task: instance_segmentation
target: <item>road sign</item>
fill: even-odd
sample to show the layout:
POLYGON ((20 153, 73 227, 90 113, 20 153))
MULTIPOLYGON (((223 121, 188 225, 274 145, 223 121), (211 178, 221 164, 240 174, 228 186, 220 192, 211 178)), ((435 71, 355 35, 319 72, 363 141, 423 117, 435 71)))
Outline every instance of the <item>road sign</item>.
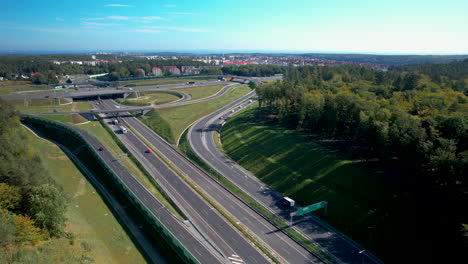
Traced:
POLYGON ((305 207, 299 208, 297 212, 297 216, 298 216, 314 211, 322 208, 326 208, 326 207, 328 203, 327 201, 322 201, 305 207))

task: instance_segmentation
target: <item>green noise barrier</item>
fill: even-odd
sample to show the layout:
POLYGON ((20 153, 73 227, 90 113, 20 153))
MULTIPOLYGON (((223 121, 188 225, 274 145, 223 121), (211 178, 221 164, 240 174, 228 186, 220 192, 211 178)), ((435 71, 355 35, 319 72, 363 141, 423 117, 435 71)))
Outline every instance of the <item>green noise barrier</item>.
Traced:
POLYGON ((57 136, 57 138, 54 137, 53 140, 57 141, 73 150, 81 146, 86 149, 91 153, 92 157, 106 172, 126 197, 138 210, 146 219, 154 229, 158 231, 159 235, 163 238, 186 263, 200 263, 164 225, 155 216, 124 183, 121 179, 100 156, 93 146, 88 141, 83 135, 85 133, 69 125, 56 121, 35 116, 25 115, 21 115, 21 121, 26 124, 29 124, 36 128, 42 132, 47 131, 57 136), (70 137, 76 140, 75 142, 71 141, 70 137))

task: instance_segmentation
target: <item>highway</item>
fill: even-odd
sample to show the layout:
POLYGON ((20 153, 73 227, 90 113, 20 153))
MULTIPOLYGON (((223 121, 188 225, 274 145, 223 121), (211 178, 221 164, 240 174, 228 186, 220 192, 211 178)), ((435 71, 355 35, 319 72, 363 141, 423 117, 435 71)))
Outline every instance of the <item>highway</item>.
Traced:
MULTIPOLYGON (((120 179, 129 189, 144 205, 153 215, 157 217, 164 226, 183 244, 190 253, 202 263, 226 263, 226 261, 217 254, 213 252, 208 243, 200 237, 196 236, 189 226, 174 215, 148 190, 136 179, 132 176, 124 166, 122 166, 118 159, 112 155, 109 151, 104 150, 98 152, 101 157, 118 176, 120 179)), ((104 145, 95 138, 95 137, 82 130, 74 128, 96 149, 104 145)))
MULTIPOLYGON (((188 218, 193 225, 207 238, 209 242, 217 248, 227 260, 230 258, 239 259, 238 263, 267 263, 270 261, 249 242, 209 204, 161 160, 158 156, 153 153, 144 153, 149 147, 130 131, 124 134, 120 133, 117 126, 109 124, 110 127, 129 150, 132 155, 137 159, 171 199, 188 218)), ((105 104, 95 104, 96 107, 105 108, 105 104)))
MULTIPOLYGON (((241 189, 274 214, 282 218, 285 223, 289 223, 291 210, 279 206, 279 201, 283 196, 259 180, 253 175, 235 163, 218 150, 214 141, 214 130, 223 122, 225 118, 237 112, 242 108, 244 108, 250 103, 245 103, 240 108, 235 104, 239 104, 242 100, 239 100, 226 106, 194 123, 190 129, 188 135, 189 141, 192 148, 205 162, 241 189), (228 110, 234 108, 234 113, 228 110)), ((298 232, 325 252, 334 257, 335 261, 341 263, 360 263, 365 259, 367 263, 382 263, 378 258, 374 256, 355 242, 310 213, 299 217, 294 217, 293 225, 293 229, 298 232)))
MULTIPOLYGON (((165 108, 169 107, 193 104, 213 99, 221 96, 225 94, 233 86, 240 85, 237 83, 227 85, 211 96, 194 100, 189 100, 192 98, 189 94, 183 92, 172 90, 165 90, 158 88, 156 91, 163 92, 172 93, 177 95, 181 97, 180 99, 174 101, 159 105, 149 106, 132 106, 130 107, 122 105, 117 105, 114 108, 106 109, 96 107, 90 110, 72 111, 64 111, 42 112, 35 112, 29 114, 42 115, 69 114, 88 114, 111 113, 115 113, 136 112, 140 111, 144 113, 149 111, 155 108, 165 108)), ((171 89, 176 89, 182 87, 179 85, 171 85, 177 87, 171 89)), ((154 89, 150 91, 154 91, 154 89)))
POLYGON ((5 95, 1 95, 0 98, 7 100, 37 99, 52 98, 82 98, 103 96, 102 97, 128 94, 137 91, 159 91, 164 90, 185 88, 218 85, 225 83, 226 82, 212 81, 204 81, 202 82, 196 82, 193 84, 173 84, 155 85, 147 86, 127 87, 105 88, 87 88, 75 90, 70 89, 62 90, 46 90, 28 91, 16 92, 5 95))
MULTIPOLYGON (((175 148, 136 118, 128 115, 120 117, 127 125, 137 131, 146 141, 151 143, 154 147, 182 172, 189 177, 194 182, 234 216, 237 220, 247 227, 253 233, 262 240, 286 262, 291 263, 323 263, 321 260, 309 252, 289 237, 279 230, 272 224, 243 202, 236 196, 207 174, 195 165, 175 148)), ((106 99, 106 103, 115 107, 115 102, 106 99)))

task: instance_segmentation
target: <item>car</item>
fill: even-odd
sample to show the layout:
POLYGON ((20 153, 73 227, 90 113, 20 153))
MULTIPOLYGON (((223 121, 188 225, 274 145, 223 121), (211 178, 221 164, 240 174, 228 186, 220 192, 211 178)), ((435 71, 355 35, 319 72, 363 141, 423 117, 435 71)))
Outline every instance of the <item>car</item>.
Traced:
POLYGON ((148 149, 144 152, 147 153, 152 153, 151 149, 148 149))
POLYGON ((98 148, 99 151, 104 151, 105 149, 105 148, 101 146, 101 147, 98 148))

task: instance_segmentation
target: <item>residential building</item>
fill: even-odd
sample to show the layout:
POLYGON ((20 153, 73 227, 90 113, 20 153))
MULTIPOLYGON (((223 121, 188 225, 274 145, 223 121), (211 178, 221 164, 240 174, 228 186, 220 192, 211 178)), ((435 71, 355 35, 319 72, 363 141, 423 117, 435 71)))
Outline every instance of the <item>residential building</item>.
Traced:
POLYGON ((181 73, 180 69, 174 66, 170 66, 166 69, 173 75, 180 75, 181 73))
POLYGON ((158 67, 154 67, 153 66, 152 71, 153 76, 160 76, 162 75, 162 71, 161 68, 158 67))
POLYGON ((200 74, 201 68, 200 68, 193 66, 182 66, 181 69, 182 73, 187 74, 200 74))
POLYGON ((142 75, 145 76, 145 72, 143 68, 138 68, 137 67, 136 72, 142 72, 142 75))

